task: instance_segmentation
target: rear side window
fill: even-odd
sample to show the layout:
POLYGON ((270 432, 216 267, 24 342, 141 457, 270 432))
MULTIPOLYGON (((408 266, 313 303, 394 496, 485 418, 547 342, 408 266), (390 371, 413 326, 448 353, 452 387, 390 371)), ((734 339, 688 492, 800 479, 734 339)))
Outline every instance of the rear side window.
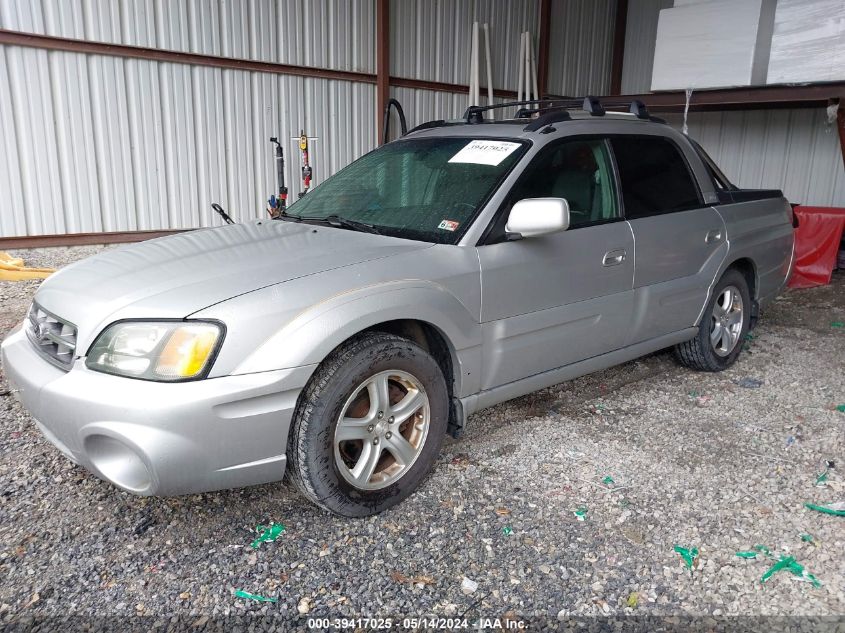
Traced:
POLYGON ((702 206, 698 188, 681 153, 673 143, 663 137, 647 137, 619 136, 611 139, 620 179, 620 184, 627 220, 696 208, 702 206))

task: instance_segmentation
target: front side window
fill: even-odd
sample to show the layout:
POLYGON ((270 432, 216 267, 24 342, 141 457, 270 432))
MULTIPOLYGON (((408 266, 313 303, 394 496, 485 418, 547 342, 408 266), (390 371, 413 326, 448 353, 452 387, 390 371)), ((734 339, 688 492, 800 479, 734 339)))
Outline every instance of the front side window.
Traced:
POLYGON ((518 141, 445 137, 401 140, 383 146, 359 159, 322 183, 288 209, 289 213, 300 217, 318 219, 333 216, 371 225, 383 234, 438 243, 454 244, 473 221, 480 209, 524 153, 528 143, 518 141))
POLYGON ((682 155, 676 146, 666 138, 655 136, 617 136, 612 138, 611 142, 618 169, 626 218, 630 220, 655 215, 691 209, 702 206, 699 190, 682 155))
POLYGON ((600 139, 572 139, 551 145, 538 153, 515 187, 512 196, 514 202, 527 198, 553 197, 566 199, 570 209, 570 227, 575 228, 615 219, 618 215, 612 167, 606 142, 600 139))

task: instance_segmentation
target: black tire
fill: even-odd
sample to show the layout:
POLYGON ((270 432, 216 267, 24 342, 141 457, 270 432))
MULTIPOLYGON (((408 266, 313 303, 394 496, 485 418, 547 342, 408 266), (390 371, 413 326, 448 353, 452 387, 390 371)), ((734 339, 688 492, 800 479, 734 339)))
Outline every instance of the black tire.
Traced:
POLYGON ((699 331, 695 338, 675 346, 675 356, 680 363, 692 369, 712 372, 723 371, 732 365, 737 359, 742 350, 744 340, 749 328, 752 304, 747 281, 742 273, 735 269, 728 269, 714 287, 712 294, 701 320, 699 331), (719 355, 711 342, 711 335, 714 319, 714 309, 724 290, 731 286, 738 290, 742 301, 742 327, 737 342, 727 355, 719 355))
POLYGON ((354 336, 331 353, 315 372, 300 397, 288 437, 287 468, 290 478, 304 496, 317 505, 336 514, 348 517, 365 517, 381 512, 401 502, 415 490, 429 472, 439 454, 446 431, 448 419, 448 391, 442 372, 434 358, 414 342, 391 334, 372 332, 354 336), (415 460, 397 480, 388 486, 377 490, 362 490, 352 485, 341 473, 335 457, 335 431, 344 405, 362 383, 377 374, 388 370, 408 372, 422 384, 429 401, 429 423, 427 432, 415 460))

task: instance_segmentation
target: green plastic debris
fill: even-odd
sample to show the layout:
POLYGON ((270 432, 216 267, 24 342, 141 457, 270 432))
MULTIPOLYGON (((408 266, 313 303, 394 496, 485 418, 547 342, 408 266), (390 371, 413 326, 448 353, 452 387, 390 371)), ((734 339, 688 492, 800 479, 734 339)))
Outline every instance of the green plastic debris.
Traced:
POLYGON ((285 525, 272 523, 270 526, 256 525, 256 531, 260 535, 251 544, 252 548, 257 549, 262 542, 270 542, 275 541, 278 537, 285 529, 285 525))
POLYGON ((815 485, 818 486, 825 483, 827 481, 829 473, 829 469, 826 469, 826 470, 818 475, 817 476, 815 485))
POLYGON ((696 548, 690 548, 688 549, 676 544, 674 547, 674 551, 678 553, 682 558, 687 567, 691 570, 693 569, 695 562, 699 555, 699 550, 696 548))
POLYGON ((841 405, 837 405, 835 408, 838 412, 842 412, 845 413, 845 404, 839 404, 841 405))
POLYGON ((613 480, 612 476, 608 475, 602 479, 602 483, 606 485, 610 485, 616 482, 613 480))
POLYGON ((845 322, 837 321, 833 321, 830 325, 835 328, 841 328, 845 327, 845 322))
POLYGON ((579 521, 584 521, 586 517, 588 510, 586 506, 581 506, 575 511, 574 512, 575 515, 579 521))
POLYGON ((791 556, 780 556, 778 560, 761 578, 761 583, 764 583, 776 573, 785 570, 790 572, 801 580, 807 582, 811 582, 815 588, 821 587, 822 583, 818 579, 808 572, 791 556))
POLYGON ((824 506, 808 503, 804 504, 806 508, 823 513, 835 516, 845 516, 845 502, 838 502, 824 506))
POLYGON ((627 599, 626 603, 628 607, 632 608, 636 608, 638 605, 638 599, 639 595, 638 592, 632 592, 627 599))
POLYGON ((758 555, 762 555, 768 558, 773 559, 774 557, 771 553, 768 547, 764 546, 766 545, 757 544, 750 551, 736 552, 736 556, 747 559, 755 559, 758 555))
POLYGON ((234 592, 236 597, 241 598, 252 600, 260 602, 268 602, 275 603, 279 600, 276 598, 272 598, 250 593, 242 590, 238 590, 234 592))
POLYGON ((502 532, 504 536, 509 536, 513 533, 513 529, 509 526, 505 526, 502 528, 502 532))
MULTIPOLYGON (((755 545, 751 551, 736 552, 736 556, 747 559, 755 559, 759 554, 771 560, 775 561, 771 568, 761 577, 761 583, 764 583, 776 573, 783 570, 789 571, 803 581, 810 582, 816 587, 820 587, 821 583, 811 574, 810 574, 792 557, 786 557, 781 555, 776 558, 765 545, 755 545)), ((806 541, 813 542, 813 537, 808 534, 801 535, 802 541, 806 541)))
POLYGON ((806 534, 801 534, 800 537, 803 542, 807 542, 812 543, 814 542, 814 538, 811 534, 805 533, 806 534))
POLYGON ((763 554, 767 557, 771 558, 773 557, 768 547, 765 546, 760 544, 758 544, 753 547, 753 549, 759 553, 763 554))

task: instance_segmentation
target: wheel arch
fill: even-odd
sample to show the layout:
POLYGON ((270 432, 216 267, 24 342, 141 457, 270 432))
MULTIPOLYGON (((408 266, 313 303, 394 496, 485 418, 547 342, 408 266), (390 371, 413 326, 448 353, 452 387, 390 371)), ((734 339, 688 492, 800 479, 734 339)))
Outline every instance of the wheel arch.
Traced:
POLYGON ((755 326, 759 317, 759 283, 757 267, 753 260, 748 257, 741 257, 734 260, 726 267, 725 272, 728 270, 736 270, 741 273, 747 282, 751 299, 751 329, 755 326))
POLYGON ((726 270, 735 269, 739 271, 745 277, 749 287, 749 292, 752 298, 752 301, 756 301, 758 297, 758 278, 757 267, 751 258, 747 257, 743 257, 733 260, 726 268, 726 270))
POLYGON ((387 284, 342 294, 308 308, 275 333, 237 367, 236 374, 307 365, 318 366, 334 350, 352 337, 368 331, 388 332, 415 342, 432 354, 443 371, 451 396, 463 396, 465 391, 475 389, 473 381, 477 381, 481 339, 480 326, 467 309, 450 293, 441 287, 427 282, 417 282, 410 285, 387 284))
POLYGON ((759 302, 758 298, 759 286, 757 267, 754 261, 750 257, 744 256, 739 256, 729 260, 727 259, 723 262, 715 276, 707 292, 707 298, 701 309, 696 321, 696 325, 700 328, 707 307, 712 297, 713 290, 728 270, 737 270, 745 278, 749 288, 749 293, 751 297, 751 327, 753 328, 756 323, 759 316, 759 302))
POLYGON ((385 332, 393 334, 414 342, 431 354, 440 367, 445 379, 450 397, 455 394, 454 385, 455 380, 454 369, 457 357, 456 351, 446 335, 434 324, 417 319, 408 318, 381 322, 367 328, 362 332, 385 332))

